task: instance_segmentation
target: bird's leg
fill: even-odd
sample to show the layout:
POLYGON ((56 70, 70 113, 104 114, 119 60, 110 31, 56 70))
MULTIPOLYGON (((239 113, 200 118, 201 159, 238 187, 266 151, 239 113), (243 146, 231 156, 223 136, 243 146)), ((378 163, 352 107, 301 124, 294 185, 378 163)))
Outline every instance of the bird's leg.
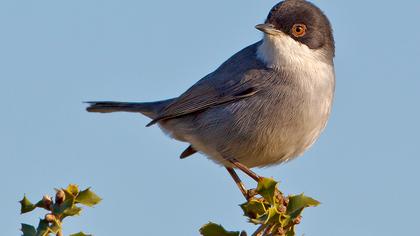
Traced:
POLYGON ((248 200, 254 196, 255 196, 255 191, 253 190, 247 190, 244 185, 243 183, 233 168, 229 167, 226 167, 227 170, 233 179, 243 195, 246 199, 247 200, 248 200))
POLYGON ((241 180, 237 174, 234 170, 234 169, 230 167, 226 167, 226 169, 229 173, 238 187, 239 189, 246 199, 248 199, 248 195, 247 192, 248 192, 241 180))
POLYGON ((240 163, 240 162, 235 159, 229 159, 228 161, 243 172, 249 176, 257 182, 259 182, 262 178, 254 172, 244 165, 240 163))

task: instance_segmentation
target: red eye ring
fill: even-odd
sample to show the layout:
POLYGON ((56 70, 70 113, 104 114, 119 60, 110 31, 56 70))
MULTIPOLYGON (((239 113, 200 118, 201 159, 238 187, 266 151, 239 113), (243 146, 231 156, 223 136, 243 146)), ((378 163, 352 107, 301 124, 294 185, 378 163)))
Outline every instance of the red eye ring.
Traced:
POLYGON ((302 37, 306 34, 307 28, 305 24, 294 24, 291 30, 292 35, 298 38, 301 37, 302 37))

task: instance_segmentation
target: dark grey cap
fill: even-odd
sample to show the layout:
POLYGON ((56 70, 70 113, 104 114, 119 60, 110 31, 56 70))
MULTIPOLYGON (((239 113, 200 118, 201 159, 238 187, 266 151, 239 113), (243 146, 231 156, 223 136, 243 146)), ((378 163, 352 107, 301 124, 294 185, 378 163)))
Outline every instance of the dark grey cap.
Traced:
POLYGON ((267 18, 265 23, 273 25, 277 29, 287 34, 294 39, 306 45, 312 49, 323 49, 326 55, 332 59, 334 57, 335 51, 334 38, 330 22, 323 12, 313 4, 304 0, 286 0, 275 5, 271 10, 267 18), (293 29, 296 24, 305 26, 306 32, 302 37, 296 37, 293 33, 293 29))

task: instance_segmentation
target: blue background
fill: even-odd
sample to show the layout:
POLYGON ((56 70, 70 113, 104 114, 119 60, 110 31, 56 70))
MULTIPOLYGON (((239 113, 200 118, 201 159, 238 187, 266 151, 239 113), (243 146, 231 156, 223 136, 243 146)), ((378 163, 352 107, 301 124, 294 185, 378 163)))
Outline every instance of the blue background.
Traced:
MULTIPOLYGON (((0 5, 0 219, 1 235, 18 235, 21 222, 35 224, 43 212, 20 216, 18 202, 25 192, 34 202, 47 193, 53 194, 53 188, 76 182, 82 188, 91 186, 105 200, 94 209, 86 209, 80 217, 65 222, 65 235, 81 230, 98 235, 197 235, 201 225, 211 220, 223 224, 227 229, 253 231, 254 227, 246 222, 238 205, 244 201, 225 170, 200 155, 181 161, 177 156, 188 145, 166 138, 157 127, 145 128, 148 118, 133 114, 88 114, 81 102, 88 100, 150 101, 177 96, 196 81, 214 69, 235 52, 261 38, 261 34, 253 26, 262 22, 276 1, 215 0, 211 1, 180 0, 176 1, 115 1, 105 0, 43 1, 1 0, 0 5)), ((420 1, 320 1, 313 1, 324 10, 334 26, 337 45, 336 67, 337 83, 335 106, 327 129, 315 146, 302 157, 285 165, 255 170, 260 174, 281 180, 281 189, 287 193, 305 193, 318 199, 323 203, 319 208, 305 210, 303 224, 299 226, 299 235, 415 235, 418 231, 420 163, 419 153, 420 113, 420 33, 418 29, 420 1)))

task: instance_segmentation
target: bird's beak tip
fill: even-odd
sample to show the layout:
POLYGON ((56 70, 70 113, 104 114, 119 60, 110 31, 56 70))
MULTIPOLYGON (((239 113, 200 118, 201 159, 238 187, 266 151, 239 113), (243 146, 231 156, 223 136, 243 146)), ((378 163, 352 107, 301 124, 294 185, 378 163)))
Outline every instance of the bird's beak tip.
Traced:
POLYGON ((257 29, 261 31, 265 28, 266 24, 258 24, 254 27, 257 29))
POLYGON ((273 26, 275 25, 265 23, 263 24, 259 24, 255 26, 255 28, 263 32, 264 33, 269 34, 273 34, 277 32, 278 30, 273 26))

